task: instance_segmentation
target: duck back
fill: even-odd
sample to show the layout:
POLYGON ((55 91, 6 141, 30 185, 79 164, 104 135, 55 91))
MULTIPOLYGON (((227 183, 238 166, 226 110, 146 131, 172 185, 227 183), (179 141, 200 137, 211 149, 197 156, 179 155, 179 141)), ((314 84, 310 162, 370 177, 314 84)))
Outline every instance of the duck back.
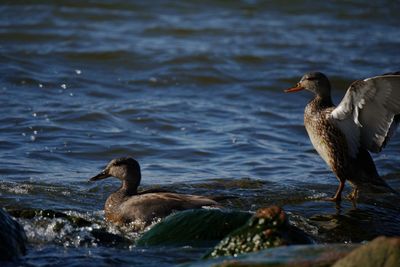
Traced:
POLYGON ((119 223, 142 222, 146 224, 149 224, 157 218, 163 218, 175 211, 190 209, 197 209, 206 206, 219 206, 217 202, 205 197, 193 195, 185 195, 173 193, 160 192, 158 193, 150 193, 131 196, 127 198, 123 198, 118 207, 116 206, 112 209, 106 209, 106 215, 107 219, 119 223))

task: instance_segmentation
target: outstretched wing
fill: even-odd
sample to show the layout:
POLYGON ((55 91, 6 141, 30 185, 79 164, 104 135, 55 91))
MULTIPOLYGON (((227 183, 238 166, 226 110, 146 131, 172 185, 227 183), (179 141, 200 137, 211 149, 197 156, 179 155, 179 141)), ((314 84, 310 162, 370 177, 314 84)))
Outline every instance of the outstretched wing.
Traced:
POLYGON ((375 153, 380 152, 395 132, 400 120, 400 75, 394 74, 382 75, 353 82, 350 86, 340 104, 335 108, 331 114, 332 118, 336 121, 337 125, 342 129, 346 136, 353 155, 358 149, 361 146, 375 153), (349 121, 355 125, 349 126, 349 121), (360 140, 354 140, 357 135, 360 140))

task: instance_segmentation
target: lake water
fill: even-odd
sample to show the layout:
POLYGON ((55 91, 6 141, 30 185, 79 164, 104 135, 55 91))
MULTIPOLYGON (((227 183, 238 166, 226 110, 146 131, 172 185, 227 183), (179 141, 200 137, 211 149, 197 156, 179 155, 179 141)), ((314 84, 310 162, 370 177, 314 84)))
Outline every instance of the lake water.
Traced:
MULTIPOLYGON (((141 162, 144 188, 161 187, 184 193, 211 195, 232 195, 238 198, 224 204, 230 209, 253 211, 259 207, 278 204, 291 214, 294 222, 321 242, 359 242, 380 235, 400 235, 399 203, 377 197, 362 201, 355 207, 348 200, 339 205, 319 200, 335 193, 337 180, 313 149, 303 126, 303 109, 311 95, 304 93, 286 95, 282 91, 296 83, 305 72, 312 70, 322 71, 329 76, 335 89, 333 94, 337 104, 351 81, 400 69, 399 1, 380 1, 375 3, 362 1, 130 1, 40 1, 1 1, 0 6, 0 205, 8 209, 49 209, 81 216, 105 224, 102 211, 105 199, 119 184, 115 178, 96 183, 86 182, 113 158, 130 155, 141 162)), ((53 229, 56 219, 38 218, 32 220, 20 219, 30 240, 28 254, 21 259, 21 264, 36 266, 112 265, 163 266, 196 261, 208 248, 174 246, 141 248, 98 245, 94 242, 81 242, 87 234, 87 229, 74 229, 66 226, 56 233, 53 229)), ((400 190, 400 175, 399 160, 400 139, 397 135, 382 153, 373 156, 379 171, 395 189, 400 190)), ((139 233, 125 233, 133 241, 139 233)), ((110 233, 121 231, 108 225, 110 233)))

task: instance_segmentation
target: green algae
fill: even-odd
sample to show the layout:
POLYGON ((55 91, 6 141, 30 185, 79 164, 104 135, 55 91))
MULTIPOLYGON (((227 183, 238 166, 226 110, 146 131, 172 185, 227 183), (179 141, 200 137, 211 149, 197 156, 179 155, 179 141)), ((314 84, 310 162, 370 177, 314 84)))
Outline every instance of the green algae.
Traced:
POLYGON ((169 216, 154 226, 148 231, 144 233, 142 237, 135 243, 140 246, 183 244, 197 244, 211 242, 214 244, 220 240, 233 230, 243 225, 251 216, 251 214, 246 212, 230 211, 226 211, 214 209, 200 209, 196 210, 189 210, 176 213, 169 216))
POLYGON ((253 252, 269 248, 294 244, 307 244, 312 243, 312 240, 304 233, 301 230, 289 225, 286 215, 278 206, 271 206, 273 207, 264 208, 257 210, 256 214, 249 219, 245 224, 232 232, 223 239, 215 248, 203 257, 207 258, 225 256, 236 256, 243 253, 253 252))

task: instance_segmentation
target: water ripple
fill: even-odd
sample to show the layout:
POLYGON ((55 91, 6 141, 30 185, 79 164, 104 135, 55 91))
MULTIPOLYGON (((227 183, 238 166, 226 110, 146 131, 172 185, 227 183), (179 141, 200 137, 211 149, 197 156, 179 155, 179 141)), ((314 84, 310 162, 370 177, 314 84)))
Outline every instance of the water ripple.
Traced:
MULTIPOLYGON (((87 179, 102 169, 111 158, 129 155, 138 159, 142 167, 144 187, 159 186, 185 193, 235 195, 239 199, 226 204, 230 208, 248 210, 271 204, 283 205, 303 228, 322 231, 321 242, 357 240, 363 239, 362 233, 348 234, 346 228, 367 226, 371 235, 383 233, 374 230, 377 214, 381 217, 387 234, 400 233, 395 218, 397 210, 383 200, 377 202, 381 211, 368 200, 362 201, 359 209, 353 211, 350 203, 344 202, 340 215, 333 205, 318 200, 332 194, 337 185, 337 180, 311 146, 303 125, 303 112, 310 95, 306 93, 284 94, 282 90, 295 85, 305 71, 316 70, 325 72, 332 81, 334 102, 338 103, 352 81, 395 70, 400 64, 398 53, 399 44, 397 2, 388 0, 379 3, 322 1, 315 3, 304 1, 181 1, 129 2, 120 0, 80 2, 42 0, 25 3, 6 1, 0 7, 0 62, 0 129, 2 134, 0 138, 0 201, 3 207, 52 209, 96 217, 107 196, 118 187, 118 181, 112 180, 96 185, 87 183, 87 179), (326 231, 333 224, 337 239, 326 231)), ((177 255, 186 260, 194 255, 180 247, 168 256, 155 249, 143 251, 113 250, 121 259, 110 256, 108 249, 75 247, 64 251, 64 244, 46 240, 41 252, 36 246, 26 262, 33 265, 62 264, 56 259, 68 255, 65 265, 74 265, 91 258, 90 265, 100 265, 110 257, 109 263, 137 263, 145 265, 159 256, 158 266, 165 258, 173 265, 177 264, 177 255)), ((394 188, 399 188, 398 163, 399 140, 396 135, 383 153, 374 156, 378 168, 394 188)), ((46 231, 58 222, 50 220, 45 222, 37 239, 46 238, 46 231)), ((72 245, 81 234, 63 228, 72 245)))

